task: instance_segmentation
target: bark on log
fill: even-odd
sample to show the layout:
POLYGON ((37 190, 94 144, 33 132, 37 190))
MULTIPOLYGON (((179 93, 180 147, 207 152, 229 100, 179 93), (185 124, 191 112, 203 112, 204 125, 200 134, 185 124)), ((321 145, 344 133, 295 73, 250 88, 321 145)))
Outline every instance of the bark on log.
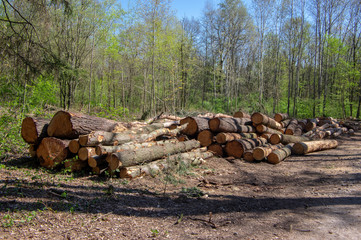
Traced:
POLYGON ((217 143, 221 144, 225 144, 226 143, 237 139, 248 138, 257 138, 257 134, 255 133, 219 133, 216 135, 216 139, 217 143))
POLYGON ((197 139, 200 143, 202 147, 206 147, 212 144, 213 142, 214 136, 212 132, 213 131, 208 130, 204 130, 202 131, 198 134, 197 139))
POLYGON ((225 147, 225 150, 228 156, 232 156, 236 158, 241 158, 244 152, 245 151, 250 150, 258 146, 259 146, 263 145, 267 143, 267 140, 263 138, 255 138, 251 139, 242 139, 234 140, 230 142, 227 143, 225 147))
POLYGON ((242 111, 237 111, 239 112, 235 112, 233 116, 233 117, 238 118, 251 118, 251 115, 247 113, 242 111))
POLYGON ((270 141, 270 137, 273 135, 270 133, 263 133, 259 136, 263 138, 265 138, 269 143, 270 141))
POLYGON ((210 129, 209 128, 209 126, 208 122, 210 119, 211 118, 199 117, 187 117, 183 119, 180 122, 181 125, 188 123, 187 127, 181 132, 189 136, 193 136, 201 131, 210 129))
POLYGON ((271 118, 261 113, 257 112, 257 113, 252 114, 251 118, 252 122, 258 125, 262 124, 268 127, 275 129, 282 129, 282 125, 278 122, 271 118))
POLYGON ((114 170, 120 167, 126 167, 140 164, 152 161, 163 157, 170 154, 171 155, 178 153, 189 151, 192 149, 200 147, 200 143, 196 140, 190 140, 190 141, 175 143, 168 143, 163 146, 154 146, 146 148, 142 148, 131 151, 126 151, 114 153, 111 154, 109 165, 110 170, 114 170))
POLYGON ((261 125, 257 125, 256 129, 258 133, 269 133, 274 134, 281 133, 282 130, 278 130, 268 127, 264 125, 260 124, 261 125))
POLYGON ((209 120, 209 127, 211 131, 216 132, 232 132, 237 133, 244 132, 245 129, 247 129, 247 132, 249 132, 248 128, 245 128, 244 124, 245 125, 251 125, 252 123, 250 118, 214 118, 209 120))
POLYGON ((83 161, 87 161, 90 156, 96 155, 95 148, 93 147, 83 147, 79 149, 78 154, 79 160, 83 161))
POLYGON ((106 163, 106 159, 107 155, 93 155, 88 158, 88 165, 93 168, 98 167, 96 166, 101 166, 105 164, 108 166, 107 161, 106 163))
POLYGON ((293 143, 305 141, 311 141, 313 140, 309 137, 303 136, 298 136, 282 134, 272 134, 269 141, 270 141, 270 143, 274 145, 277 144, 281 143, 285 145, 291 143, 293 143))
POLYGON ((68 147, 69 147, 69 151, 72 153, 77 154, 80 148, 79 140, 78 139, 75 139, 71 140, 68 147))
POLYGON ((51 168, 64 161, 70 154, 68 147, 70 140, 62 140, 57 138, 51 137, 46 137, 48 138, 43 138, 43 139, 37 149, 37 157, 40 161, 40 165, 47 168, 51 168))
POLYGON ((291 143, 282 148, 278 149, 277 149, 273 151, 268 155, 267 160, 269 163, 276 164, 280 163, 282 161, 292 154, 292 149, 293 143, 291 143))
POLYGON ((25 142, 32 144, 38 145, 44 137, 47 137, 47 129, 49 122, 49 120, 39 118, 35 118, 27 117, 22 121, 21 131, 21 135, 25 142))
POLYGON ((308 119, 307 123, 305 127, 305 131, 308 132, 316 128, 317 127, 318 119, 316 118, 312 118, 314 119, 308 119))
POLYGON ((289 118, 289 115, 286 113, 276 113, 274 117, 274 120, 280 123, 285 120, 289 118))
POLYGON ((269 144, 261 147, 257 147, 253 149, 253 157, 254 159, 259 161, 264 159, 273 151, 277 149, 283 148, 285 146, 282 144, 273 145, 269 144))
POLYGON ((209 158, 213 156, 213 154, 209 152, 193 151, 190 152, 172 155, 165 159, 161 159, 144 165, 138 166, 134 166, 121 168, 119 174, 120 178, 129 178, 133 179, 137 177, 148 175, 155 176, 161 171, 172 168, 175 168, 181 165, 199 165, 204 161, 200 159, 205 159, 209 158))
POLYGON ((338 146, 338 142, 335 140, 321 140, 317 141, 303 142, 296 143, 294 144, 293 149, 294 153, 300 155, 301 155, 317 151, 325 150, 335 148, 338 146))
POLYGON ((299 123, 297 119, 292 119, 286 129, 285 134, 290 135, 298 135, 296 136, 302 135, 303 128, 299 123))
POLYGON ((78 113, 73 113, 64 111, 60 111, 55 114, 51 120, 47 129, 47 132, 49 136, 61 138, 72 139, 78 138, 81 135, 89 134, 90 132, 95 131, 120 132, 126 130, 126 129, 121 123, 106 119, 93 116, 86 115, 78 113))
POLYGON ((301 126, 302 130, 305 129, 307 123, 307 119, 302 119, 298 121, 298 124, 301 126))
POLYGON ((212 152, 215 156, 222 157, 224 156, 224 146, 218 143, 214 143, 207 147, 208 152, 209 151, 212 152))
POLYGON ((287 128, 287 127, 289 124, 291 120, 292 119, 287 119, 279 123, 282 125, 282 128, 287 128))

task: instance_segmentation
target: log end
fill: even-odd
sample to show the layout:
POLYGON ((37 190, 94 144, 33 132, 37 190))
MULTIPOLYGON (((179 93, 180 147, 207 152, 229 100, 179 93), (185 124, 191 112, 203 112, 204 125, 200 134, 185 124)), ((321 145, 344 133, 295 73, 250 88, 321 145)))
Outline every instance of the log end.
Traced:
POLYGON ((71 115, 69 112, 63 111, 58 111, 53 117, 50 122, 48 127, 47 130, 48 135, 52 137, 67 138, 74 138, 76 137, 74 131, 73 133, 73 128, 70 118, 71 120, 71 115))
POLYGON ((265 149, 261 147, 258 147, 254 149, 253 152, 253 158, 256 160, 260 161, 264 159, 266 154, 266 153, 265 149))
POLYGON ((213 133, 209 130, 204 130, 202 131, 198 134, 197 139, 200 143, 202 147, 206 147, 212 144, 213 142, 213 133))
POLYGON ((212 130, 210 131, 216 132, 218 131, 220 123, 220 119, 218 118, 213 118, 209 120, 209 128, 212 130))
POLYGON ((180 125, 182 125, 188 123, 187 127, 181 132, 183 133, 190 136, 195 135, 197 133, 198 129, 197 123, 194 118, 190 117, 183 118, 185 119, 180 120, 180 125))
POLYGON ((267 160, 269 163, 276 164, 280 163, 281 161, 280 157, 275 153, 273 152, 268 155, 267 160))
POLYGON ((274 145, 280 143, 281 141, 282 135, 278 134, 272 134, 269 140, 270 143, 274 145))
POLYGON ((302 142, 297 142, 299 143, 295 143, 293 146, 292 150, 295 154, 302 155, 306 153, 307 151, 307 147, 308 149, 307 145, 302 142))
POLYGON ((208 145, 207 150, 211 152, 216 156, 220 157, 224 156, 224 153, 222 145, 218 144, 213 144, 209 146, 208 145))
POLYGON ((38 135, 36 127, 36 125, 33 118, 29 117, 25 117, 27 118, 23 119, 21 127, 21 135, 25 142, 30 143, 28 144, 33 144, 37 141, 38 135))
POLYGON ((252 122, 255 124, 257 124, 257 125, 262 123, 263 121, 263 115, 261 113, 255 112, 257 113, 253 113, 251 117, 252 122))
POLYGON ((75 140, 71 140, 69 144, 69 150, 70 152, 75 154, 78 153, 78 152, 80 148, 79 142, 78 139, 73 139, 75 140))
POLYGON ((238 140, 234 140, 229 142, 228 142, 225 147, 225 150, 228 156, 232 156, 240 159, 242 156, 244 151, 243 148, 242 144, 237 141, 238 140))
POLYGON ((50 168, 54 167, 55 164, 64 161, 67 157, 69 152, 67 147, 64 143, 64 142, 59 139, 51 137, 47 137, 49 138, 44 138, 41 142, 37 150, 36 154, 40 162, 40 165, 44 167, 50 168))

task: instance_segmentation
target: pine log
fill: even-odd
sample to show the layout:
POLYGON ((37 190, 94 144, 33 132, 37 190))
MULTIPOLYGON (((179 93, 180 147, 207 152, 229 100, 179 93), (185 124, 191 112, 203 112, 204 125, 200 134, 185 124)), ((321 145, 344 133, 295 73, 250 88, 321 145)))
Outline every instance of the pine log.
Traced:
POLYGON ((216 135, 216 139, 217 143, 224 144, 230 141, 237 140, 235 139, 250 138, 257 138, 257 134, 255 133, 219 133, 216 135))
POLYGON ((242 157, 245 161, 249 162, 253 162, 255 160, 253 156, 253 150, 251 149, 252 150, 248 150, 244 152, 242 157))
POLYGON ((38 145, 44 137, 47 137, 47 129, 49 122, 49 120, 38 118, 26 117, 22 122, 21 131, 21 135, 24 140, 26 143, 38 145))
POLYGON ((247 113, 242 111, 237 111, 239 112, 235 112, 233 116, 233 117, 238 118, 251 118, 251 115, 247 113))
POLYGON ((276 164, 280 163, 282 161, 292 154, 292 149, 293 143, 291 143, 282 148, 278 149, 277 149, 273 151, 268 155, 267 160, 269 163, 276 164))
POLYGON ((213 142, 214 136, 212 132, 213 131, 208 130, 204 130, 202 131, 198 134, 197 139, 200 143, 202 147, 206 147, 212 144, 213 142))
POLYGON ((188 151, 192 149, 201 147, 199 141, 195 140, 191 140, 186 142, 170 143, 165 144, 162 146, 155 146, 137 149, 133 151, 124 151, 111 154, 109 165, 110 170, 114 170, 120 167, 125 167, 132 166, 152 161, 161 158, 165 156, 188 151))
POLYGON ((236 158, 241 158, 244 152, 245 151, 250 150, 258 146, 259 146, 263 145, 267 143, 267 140, 263 138, 254 138, 250 139, 242 139, 234 140, 230 142, 227 143, 225 147, 225 150, 228 156, 232 156, 236 158))
POLYGON ((274 145, 277 144, 281 143, 285 145, 291 143, 293 143, 305 141, 309 141, 313 140, 309 137, 304 136, 300 136, 281 134, 272 134, 269 141, 270 141, 270 143, 274 145))
POLYGON ((172 155, 164 159, 157 160, 147 164, 138 166, 133 166, 121 168, 119 175, 122 178, 129 178, 133 179, 137 177, 148 175, 155 176, 160 172, 168 169, 175 168, 181 165, 197 165, 201 164, 204 160, 213 156, 213 154, 209 152, 193 151, 190 152, 172 155))
POLYGON ((257 125, 256 129, 258 133, 272 133, 270 134, 281 133, 282 131, 283 130, 278 130, 270 128, 262 124, 258 125, 257 125))
POLYGON ((106 159, 107 155, 105 154, 103 155, 93 155, 88 158, 88 165, 93 168, 98 167, 96 166, 101 166, 105 164, 108 166, 107 161, 106 163, 106 159))
MULTIPOLYGON (((209 120, 209 128, 214 132, 232 132, 236 133, 245 132, 249 132, 253 130, 247 130, 250 128, 247 128, 243 125, 251 125, 252 123, 250 118, 214 118, 209 120), (247 129, 246 130, 246 131, 243 130, 247 129)), ((251 126, 246 126, 249 127, 251 126)))
POLYGON ((212 152, 215 156, 222 157, 224 156, 224 146, 218 143, 214 143, 207 147, 208 152, 209 151, 212 152))
POLYGON ((286 129, 285 134, 290 135, 301 135, 302 133, 302 127, 298 124, 298 120, 296 119, 292 119, 286 129), (301 128, 301 133, 300 131, 301 128), (295 134, 296 133, 298 134, 295 134))
POLYGON ((263 133, 259 136, 263 138, 265 138, 269 143, 270 141, 270 137, 273 135, 270 133, 263 133))
POLYGON ((307 119, 302 119, 298 121, 298 125, 300 125, 302 129, 303 132, 303 129, 305 129, 307 123, 307 119))
POLYGON ((152 142, 138 143, 131 142, 120 145, 114 146, 106 146, 100 145, 96 146, 95 151, 97 155, 102 155, 110 153, 119 152, 129 150, 134 150, 139 148, 155 146, 162 146, 167 143, 175 143, 179 141, 176 139, 171 139, 169 140, 156 141, 152 142))
POLYGON ((71 140, 68 147, 69 147, 69 151, 72 153, 77 154, 80 148, 79 140, 78 139, 75 139, 71 140))
POLYGON ((293 149, 294 153, 297 154, 301 155, 317 151, 325 150, 335 148, 338 146, 338 142, 335 140, 321 140, 317 141, 303 142, 296 143, 294 144, 293 149))
POLYGON ((289 118, 289 115, 286 113, 276 113, 274 117, 274 120, 280 123, 285 120, 289 118))
POLYGON ((264 159, 273 151, 277 149, 283 148, 284 146, 283 144, 279 144, 275 145, 268 144, 261 147, 257 147, 253 149, 253 157, 254 159, 259 161, 264 159))
POLYGON ((316 118, 312 118, 314 119, 309 119, 308 118, 307 123, 305 127, 305 131, 308 132, 316 128, 317 126, 317 124, 319 120, 316 118))
POLYGON ((257 112, 253 114, 252 114, 251 118, 252 122, 258 125, 262 124, 268 127, 275 129, 282 129, 282 125, 278 122, 271 118, 261 113, 257 112))
POLYGON ((204 130, 208 130, 209 129, 209 125, 208 122, 210 119, 211 118, 203 117, 187 117, 183 119, 180 122, 181 125, 188 123, 187 127, 181 132, 189 136, 193 136, 198 133, 204 130))
POLYGON ((36 154, 40 162, 40 165, 47 168, 51 168, 64 161, 70 154, 68 147, 70 140, 63 140, 52 137, 45 137, 47 138, 43 138, 40 144, 37 149, 36 154))
POLYGON ((81 147, 78 152, 78 154, 79 160, 83 161, 87 161, 90 156, 96 155, 95 148, 93 147, 81 147))
POLYGON ((287 127, 291 121, 291 119, 287 118, 289 119, 286 119, 279 123, 282 125, 282 128, 287 128, 287 127))
POLYGON ((75 139, 82 135, 88 134, 93 131, 121 132, 127 129, 120 123, 115 121, 93 116, 86 115, 78 113, 72 113, 64 111, 60 111, 55 114, 51 120, 47 129, 48 136, 54 137, 70 139, 75 139))

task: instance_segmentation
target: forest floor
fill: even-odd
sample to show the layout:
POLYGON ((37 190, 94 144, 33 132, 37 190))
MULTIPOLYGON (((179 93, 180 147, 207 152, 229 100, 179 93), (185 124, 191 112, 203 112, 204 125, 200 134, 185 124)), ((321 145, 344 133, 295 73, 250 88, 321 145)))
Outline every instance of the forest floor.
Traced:
POLYGON ((278 165, 272 165, 265 162, 255 163, 248 163, 241 160, 229 160, 218 158, 209 159, 200 167, 188 169, 182 173, 168 173, 155 177, 146 177, 128 181, 116 178, 110 179, 84 175, 76 177, 70 174, 50 172, 46 170, 32 167, 30 158, 19 156, 1 160, 0 179, 0 239, 360 239, 361 233, 361 133, 357 132, 355 136, 339 138, 339 148, 313 153, 306 156, 293 156, 278 165))

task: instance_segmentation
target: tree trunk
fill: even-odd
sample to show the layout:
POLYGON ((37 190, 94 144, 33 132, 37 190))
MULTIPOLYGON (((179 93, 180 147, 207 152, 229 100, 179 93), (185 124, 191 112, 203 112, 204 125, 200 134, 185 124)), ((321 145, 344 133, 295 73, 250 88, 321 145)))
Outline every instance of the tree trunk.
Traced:
POLYGON ((275 113, 274 120, 280 123, 285 120, 289 118, 289 115, 286 113, 277 113, 276 115, 275 113))
POLYGON ((188 125, 182 132, 187 135, 189 136, 193 136, 201 131, 209 129, 209 125, 208 122, 210 119, 211 118, 201 117, 186 117, 180 121, 181 126, 182 125, 186 123, 188 123, 188 125))
POLYGON ((22 121, 21 131, 21 135, 25 142, 32 144, 38 145, 44 137, 47 137, 47 128, 50 121, 45 119, 27 117, 22 121))
POLYGON ((195 148, 200 148, 200 143, 194 139, 189 141, 176 143, 168 143, 163 146, 155 146, 137 149, 133 151, 127 151, 119 152, 111 154, 109 165, 110 170, 114 170, 120 167, 126 167, 140 164, 152 161, 163 157, 169 154, 173 154, 181 152, 185 152, 195 148))
POLYGON ((251 126, 244 126, 247 125, 252 125, 251 119, 249 118, 214 118, 209 120, 209 128, 214 132, 232 132, 236 133, 247 132, 254 132, 254 128, 251 126))
POLYGON ((298 135, 296 136, 302 135, 302 129, 303 129, 301 125, 298 124, 298 120, 296 119, 292 119, 286 129, 285 134, 290 135, 298 135))
POLYGON ((78 154, 79 160, 83 161, 87 161, 89 157, 94 156, 92 155, 96 155, 95 148, 93 147, 83 147, 79 149, 78 154))
POLYGON ((263 145, 267 143, 267 140, 263 138, 254 138, 250 139, 242 139, 234 140, 230 142, 227 143, 225 147, 225 150, 228 155, 228 156, 232 156, 236 158, 241 158, 244 152, 244 151, 254 149, 252 148, 263 145))
POLYGON ((249 150, 248 150, 244 152, 242 157, 245 161, 249 162, 253 162, 255 160, 253 156, 253 149, 249 150))
POLYGON ((317 151, 325 150, 335 148, 338 146, 338 142, 335 140, 321 140, 317 141, 303 142, 296 143, 294 144, 293 149, 294 153, 297 154, 301 155, 317 151))
POLYGON ((79 140, 78 139, 75 139, 71 140, 68 147, 69 147, 69 151, 72 153, 77 154, 80 148, 79 140))
POLYGON ((253 157, 254 159, 259 161, 264 159, 273 151, 277 149, 283 148, 285 146, 282 144, 273 145, 269 144, 261 147, 257 147, 253 149, 253 157))
POLYGON ((242 111, 237 111, 239 112, 235 112, 233 116, 233 117, 238 118, 251 118, 251 115, 247 113, 242 111))
POLYGON ((47 168, 51 168, 62 162, 69 156, 69 152, 68 147, 70 140, 63 140, 52 137, 47 137, 42 140, 38 148, 37 149, 37 157, 40 161, 40 165, 47 168))
POLYGON ((216 135, 216 139, 217 143, 221 144, 225 144, 226 143, 237 139, 248 138, 257 138, 257 134, 255 133, 219 133, 216 135))
POLYGON ((197 139, 200 143, 202 147, 206 147, 210 145, 214 142, 213 139, 214 139, 214 135, 213 135, 212 131, 208 130, 204 130, 202 131, 198 134, 197 139))
POLYGON ((293 143, 305 141, 309 141, 313 140, 309 137, 304 136, 300 136, 281 134, 272 134, 270 138, 270 143, 274 145, 277 144, 281 143, 285 145, 291 143, 293 143))
POLYGON ((282 129, 282 125, 278 122, 271 118, 261 113, 257 113, 259 112, 252 114, 251 119, 253 123, 257 125, 262 124, 268 127, 275 129, 282 129))
POLYGON ((282 148, 278 149, 277 149, 273 151, 268 155, 267 160, 268 162, 273 164, 277 164, 279 163, 292 154, 292 149, 293 143, 291 144, 289 144, 282 148))
POLYGON ((271 128, 268 127, 264 125, 260 124, 261 125, 257 125, 256 129, 258 133, 268 133, 275 134, 284 132, 282 130, 278 130, 271 128))
POLYGON ((207 147, 208 152, 209 151, 212 152, 215 156, 222 157, 224 156, 224 146, 218 143, 214 143, 207 147))

